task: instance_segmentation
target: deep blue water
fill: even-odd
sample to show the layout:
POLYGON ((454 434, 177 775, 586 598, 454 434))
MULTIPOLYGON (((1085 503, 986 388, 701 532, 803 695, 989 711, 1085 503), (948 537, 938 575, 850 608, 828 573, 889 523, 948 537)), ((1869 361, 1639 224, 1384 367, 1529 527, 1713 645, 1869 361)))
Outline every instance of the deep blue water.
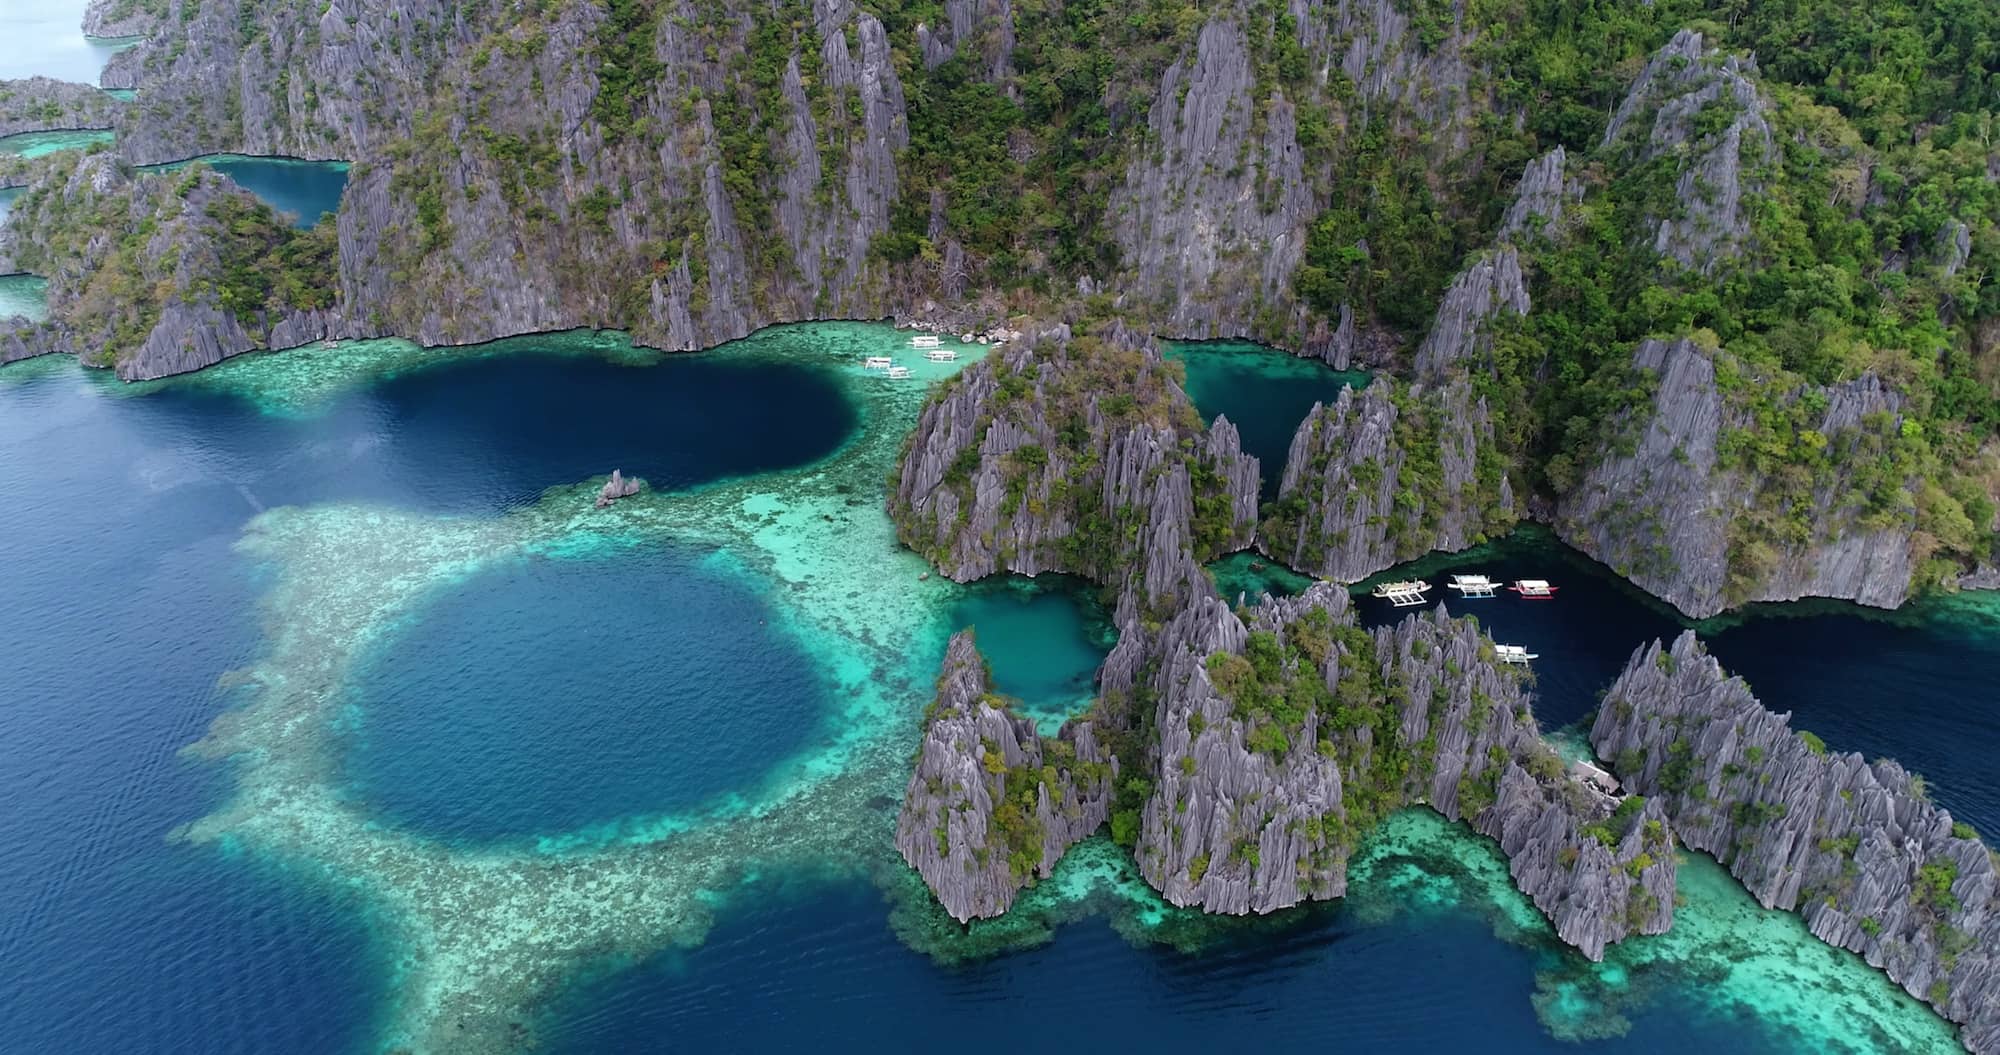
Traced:
MULTIPOLYGON (((199 160, 228 177, 278 211, 292 215, 296 226, 307 229, 317 223, 323 214, 337 211, 349 172, 345 164, 308 162, 289 159, 223 155, 199 160)), ((159 167, 170 170, 183 167, 184 162, 159 167)))
POLYGON ((1511 1053, 1573 1053, 1584 1050, 1667 1055, 1702 1049, 1751 1055, 1791 1050, 1756 1023, 1727 1019, 1671 995, 1632 1015, 1632 1032, 1615 1041, 1585 1046, 1557 1041, 1540 1028, 1530 1001, 1542 952, 1497 941, 1487 923, 1468 913, 1400 914, 1387 924, 1365 925, 1341 905, 1297 912, 1291 925, 1188 955, 1157 946, 1134 947, 1099 918, 1072 924, 1042 948, 956 968, 941 968, 901 947, 886 925, 882 898, 866 887, 840 886, 773 898, 774 908, 720 927, 703 946, 590 982, 552 1008, 540 1033, 549 1050, 567 1055, 677 1050, 874 1052, 939 1048, 955 1052, 1104 1051, 1326 1050, 1363 1052, 1486 1051, 1511 1053))
POLYGON ((365 662, 352 687, 362 717, 347 734, 345 782, 374 814, 429 834, 470 841, 559 833, 626 818, 696 807, 723 791, 751 789, 765 769, 802 746, 822 721, 828 697, 807 657, 772 625, 770 607, 736 577, 703 564, 704 553, 656 544, 585 560, 528 557, 479 572, 467 583, 446 588, 365 662))
MULTIPOLYGON (((15 1052, 310 1052, 365 1050, 387 997, 366 924, 353 905, 308 880, 168 836, 213 809, 230 787, 229 771, 178 757, 229 702, 216 682, 259 652, 258 574, 231 550, 258 506, 362 499, 421 510, 492 514, 618 465, 674 488, 812 460, 836 449, 853 427, 853 411, 827 376, 811 368, 753 370, 712 358, 674 358, 642 370, 587 359, 526 356, 471 360, 407 374, 341 399, 323 415, 303 421, 267 416, 239 400, 182 387, 124 399, 106 377, 40 361, 0 371, 0 600, 10 628, 0 702, 0 942, 0 1050, 15 1052)), ((671 560, 637 579, 655 591, 681 587, 752 613, 751 602, 671 560)), ((499 616, 473 612, 463 626, 486 630, 499 616)), ((564 736, 528 744, 561 758, 564 736)), ((493 597, 546 602, 502 587, 493 597)), ((578 561, 584 579, 604 572, 578 561)))
MULTIPOLYGON (((722 358, 672 358, 650 369, 535 355, 476 359, 410 372, 341 398, 321 416, 287 420, 194 387, 116 399, 107 380, 37 364, 0 373, 0 598, 11 627, 0 719, 0 1051, 318 1052, 367 1050, 389 995, 367 921, 349 898, 242 856, 168 837, 223 798, 230 770, 177 757, 229 702, 216 680, 258 653, 258 572, 231 550, 257 505, 365 500, 426 511, 489 515, 616 466, 674 488, 811 460, 836 449, 855 423, 834 382, 814 369, 751 368, 722 358)), ((706 946, 593 980, 548 1010, 544 1031, 554 1051, 906 1048, 945 1035, 967 1050, 1149 1046, 1166 1050, 1291 1040, 1363 1050, 1577 1051, 1543 1033, 1527 1000, 1545 953, 1496 941, 1484 920, 1447 912, 1369 924, 1340 906, 1303 914, 1277 932, 1198 955, 1131 947, 1099 920, 1068 925, 1050 946, 968 967, 943 969, 896 942, 880 894, 861 883, 787 891, 725 915, 706 946)), ((810 691, 785 648, 750 629, 765 603, 695 551, 658 549, 547 568, 528 562, 473 577, 380 647, 361 683, 375 698, 346 764, 375 772, 382 809, 426 830, 479 839, 674 807, 751 778, 785 749, 783 721, 810 691), (743 699, 751 714, 718 714, 723 692, 683 695, 713 648, 743 647, 768 657, 773 699, 743 699), (411 743, 449 728, 466 754, 443 765, 411 743), (631 693, 596 691, 577 657, 640 685, 631 693), (714 745, 675 744, 682 700, 714 745), (715 626, 692 625, 673 610, 689 598, 720 607, 715 626), (639 780, 633 758, 665 759, 639 780)), ((1834 747, 1895 756, 1931 778, 1939 799, 1985 831, 2000 831, 1991 760, 2000 750, 2000 638, 1923 618, 1895 626, 1841 609, 1804 618, 1760 618, 1711 636, 1715 652, 1834 747)), ((1531 538, 1465 562, 1501 578, 1538 572, 1563 585, 1555 603, 1473 602, 1501 638, 1533 646, 1546 725, 1580 718, 1638 643, 1678 625, 1579 559, 1531 538)), ((1670 988, 1634 1017, 1630 1035, 1582 1049, 1627 1052, 1788 1050, 1752 1025, 1714 1020, 1670 988)))

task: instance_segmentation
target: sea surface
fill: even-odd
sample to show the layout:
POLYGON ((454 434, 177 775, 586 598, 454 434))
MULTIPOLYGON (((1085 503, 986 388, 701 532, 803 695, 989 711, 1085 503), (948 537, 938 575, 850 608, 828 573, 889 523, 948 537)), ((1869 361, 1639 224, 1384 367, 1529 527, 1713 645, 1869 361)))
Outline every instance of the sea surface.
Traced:
POLYGON ((81 24, 87 0, 8 0, 0 6, 0 42, 0 80, 41 76, 94 85, 98 83, 104 65, 114 53, 132 45, 137 40, 89 38, 82 33, 81 24))
MULTIPOLYGON (((448 1037, 425 1002, 466 992, 500 1001, 510 1042, 556 1052, 874 1047, 948 1034, 968 1050, 1134 1045, 1180 1051, 1234 1043, 1329 1042, 1363 1052, 1426 1045, 1512 1052, 1951 1051, 1945 1025, 1856 959, 1813 942, 1793 916, 1759 911, 1711 861, 1690 857, 1676 932, 1626 943, 1596 967, 1561 949, 1512 886, 1492 844, 1420 810, 1397 815, 1365 849, 1348 900, 1251 922, 1206 920, 1159 904, 1103 838, 1084 844, 1004 922, 962 930, 945 921, 888 849, 895 803, 947 635, 973 625, 998 681, 1048 731, 1083 705, 1110 632, 1094 589, 1060 578, 949 585, 893 543, 881 505, 882 482, 932 376, 901 333, 874 323, 778 327, 711 353, 658 357, 609 334, 553 335, 452 352, 377 341, 243 358, 189 379, 129 387, 52 357, 0 369, 0 590, 10 614, 10 677, 0 684, 0 885, 17 909, 0 916, 0 1046, 9 1051, 363 1052, 448 1037), (650 481, 642 496, 594 510, 596 484, 615 466, 650 481), (930 374, 899 384, 857 366, 866 354, 893 354, 930 374)), ((1901 758, 1964 820, 2000 831, 1990 759, 2000 747, 2000 624, 1990 603, 1924 603, 1890 620, 1846 606, 1787 606, 1703 629, 1715 653, 1834 747, 1901 758)), ((1527 531, 1448 565, 1557 580, 1559 600, 1465 602, 1501 638, 1535 648, 1539 713, 1550 728, 1580 720, 1635 647, 1682 624, 1547 537, 1527 531)), ((1285 588, 1276 570, 1237 556, 1220 579, 1285 588)))

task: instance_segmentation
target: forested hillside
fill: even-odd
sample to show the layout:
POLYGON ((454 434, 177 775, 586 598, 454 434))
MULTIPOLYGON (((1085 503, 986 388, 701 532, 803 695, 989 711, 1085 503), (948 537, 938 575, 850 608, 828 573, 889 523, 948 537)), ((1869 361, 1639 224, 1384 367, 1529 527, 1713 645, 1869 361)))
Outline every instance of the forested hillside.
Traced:
MULTIPOLYGON (((143 90, 118 117, 120 153, 138 163, 226 149, 356 161, 337 227, 339 284, 329 335, 396 333, 438 344, 582 325, 617 326, 663 348, 700 348, 788 318, 921 314, 973 326, 1018 313, 1080 322, 1116 316, 1166 337, 1250 336, 1341 365, 1359 364, 1475 398, 1526 512, 1690 612, 1816 592, 1894 605, 1913 587, 1947 584, 1991 556, 2000 399, 2000 297, 1989 278, 2000 255, 2000 10, 1971 0, 1608 3, 1547 0, 1315 0, 1113 4, 1098 0, 702 0, 166 0, 110 3, 97 14, 152 36, 116 65, 143 90), (1465 313, 1446 293, 1477 278, 1510 296, 1453 360, 1424 359, 1465 313), (1529 162, 1540 163, 1554 209, 1515 200, 1529 162)), ((1411 494, 1439 489, 1416 459, 1411 494)))

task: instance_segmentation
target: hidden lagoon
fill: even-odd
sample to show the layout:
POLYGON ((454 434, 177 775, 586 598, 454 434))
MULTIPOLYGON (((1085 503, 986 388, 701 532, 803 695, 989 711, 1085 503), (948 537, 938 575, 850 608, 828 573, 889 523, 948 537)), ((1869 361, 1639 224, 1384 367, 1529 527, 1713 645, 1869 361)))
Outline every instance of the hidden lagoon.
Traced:
MULTIPOLYGON (((165 1027, 205 1050, 631 1050, 670 1031, 687 1045, 867 1043, 888 1006, 912 1028, 955 1028, 997 1051, 1027 1011, 1075 1021, 1077 1043, 1154 1035, 1222 1041, 1251 1022, 1282 1037, 1483 1045, 1501 1050, 1953 1051, 1952 1029, 1856 958, 1815 942, 1795 915, 1762 911, 1707 858, 1687 854, 1678 925, 1591 964, 1559 946, 1487 840, 1427 813, 1396 814, 1362 849, 1348 899, 1255 920, 1217 919, 1166 906, 1103 836, 1079 846, 1006 917, 961 928, 945 917, 889 846, 908 758, 948 634, 975 625, 1001 689, 1046 725, 1080 709, 1111 630, 1091 587, 1059 579, 950 584, 896 544, 880 490, 929 383, 971 362, 929 363, 884 324, 818 323, 773 328, 707 353, 661 356, 613 334, 572 333, 440 351, 380 340, 243 357, 186 378, 127 387, 48 358, 0 370, 4 566, 40 643, 1 698, 23 732, 5 746, 11 843, 33 849, 5 867, 36 909, 8 926, 10 988, 24 997, 16 1037, 96 1048, 165 1027), (646 492, 598 511, 589 499, 612 467, 649 480, 646 492), (866 355, 892 355, 917 376, 895 383, 858 365, 866 355), (61 482, 80 472, 107 485, 83 493, 61 482)), ((2000 711, 1980 703, 2000 662, 2000 612, 1972 594, 1881 617, 1845 605, 1788 606, 1701 628, 1716 654, 1835 747, 1900 757, 1961 817, 1990 830, 2000 819, 1980 761, 2000 740, 2000 711), (1888 685, 1910 702, 1894 723, 1876 705, 1888 685)), ((1470 602, 1487 627, 1538 647, 1537 708, 1550 728, 1579 721, 1634 646, 1682 625, 1553 540, 1525 532, 1419 571, 1458 567, 1559 579, 1560 603, 1470 602)), ((1280 570, 1235 556, 1217 580, 1283 591, 1280 570)), ((1231 368, 1281 373, 1313 365, 1237 348, 1231 368)), ((1201 345, 1180 348, 1204 413, 1221 399, 1196 382, 1201 345)))

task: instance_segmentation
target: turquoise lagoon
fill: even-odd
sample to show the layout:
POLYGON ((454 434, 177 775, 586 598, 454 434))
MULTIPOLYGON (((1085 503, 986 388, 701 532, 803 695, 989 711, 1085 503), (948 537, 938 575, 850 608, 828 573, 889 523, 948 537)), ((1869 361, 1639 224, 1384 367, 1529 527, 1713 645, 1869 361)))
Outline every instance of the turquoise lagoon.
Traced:
MULTIPOLYGON (((367 341, 240 358, 190 378, 128 387, 53 358, 0 369, 0 578, 12 607, 16 676, 0 685, 3 878, 24 908, 0 923, 9 1039, 14 1050, 630 1050, 872 1045, 947 1032, 971 1050, 1014 1050, 1028 1029, 1057 1047, 1341 1040, 1363 1051, 1423 1044, 1505 1051, 1951 1051, 1950 1029, 1858 960, 1814 943, 1794 917, 1758 910, 1711 862, 1690 858, 1679 928, 1590 965, 1557 945, 1488 842, 1421 811, 1398 815, 1368 842, 1347 900, 1253 921, 1208 919, 1164 906, 1102 837, 1081 845, 1006 918, 963 929, 945 920, 890 849, 895 809, 947 636, 977 625, 1001 686, 1047 722, 1074 711, 1108 637, 1093 592, 1063 580, 952 585, 895 544, 882 487, 928 383, 966 365, 927 363, 889 326, 832 322, 771 329, 706 354, 665 357, 610 334, 560 334, 456 350, 367 341), (591 500, 611 467, 649 478, 651 490, 599 511, 591 500), (865 354, 895 355, 918 375, 895 383, 858 366, 865 354)), ((2000 822, 1974 759, 2000 745, 1984 664, 2000 663, 2000 631, 1961 608, 1935 604, 1888 624, 1842 609, 1707 628, 1727 662, 1773 657, 1752 679, 1773 706, 1797 709, 1836 746, 1900 755, 1976 825, 2000 822), (1783 658, 1833 634, 1850 666, 1824 675, 1783 658), (1959 658, 1885 703, 1875 686, 1943 653, 1959 658)), ((1495 603, 1482 617, 1537 647, 1551 724, 1575 719, 1636 643, 1679 625, 1582 563, 1560 565, 1564 600, 1539 613, 1495 603)), ((1461 559, 1547 570, 1563 552, 1526 535, 1461 559)), ((1238 557, 1226 571, 1244 584, 1276 577, 1238 557)))

